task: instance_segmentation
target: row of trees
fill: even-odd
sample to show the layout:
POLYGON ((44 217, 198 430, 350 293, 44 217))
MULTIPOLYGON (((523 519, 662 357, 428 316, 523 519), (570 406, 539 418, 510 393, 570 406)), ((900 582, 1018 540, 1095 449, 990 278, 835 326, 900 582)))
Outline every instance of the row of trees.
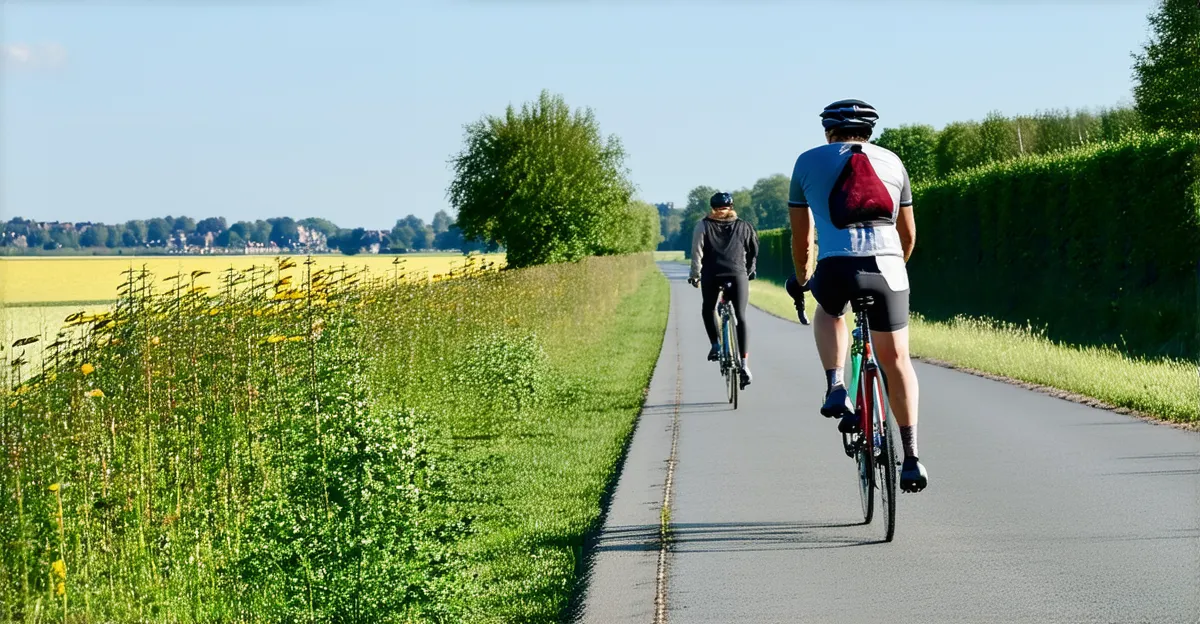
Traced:
POLYGON ((475 240, 494 241, 506 248, 506 264, 513 268, 542 264, 575 261, 587 256, 621 254, 652 250, 659 244, 659 211, 652 205, 633 200, 634 187, 628 178, 624 150, 617 136, 603 136, 592 109, 571 110, 562 97, 543 91, 536 101, 525 103, 519 111, 510 105, 502 116, 488 115, 465 127, 464 149, 451 160, 455 174, 448 193, 464 235, 475 240))
MULTIPOLYGON (((787 206, 790 178, 782 173, 758 179, 751 188, 743 188, 730 192, 734 199, 734 207, 739 217, 760 229, 772 229, 786 226, 788 222, 788 211, 787 206)), ((693 188, 688 194, 688 201, 684 209, 676 209, 666 204, 659 204, 660 220, 662 225, 660 250, 684 250, 690 245, 692 232, 695 226, 710 210, 709 200, 719 189, 703 185, 693 188)))
POLYGON ((952 122, 939 131, 928 125, 905 125, 895 128, 886 128, 873 142, 894 152, 903 160, 913 182, 917 183, 989 163, 1004 161, 1029 155, 1050 153, 1105 140, 1116 140, 1142 127, 1139 116, 1133 108, 1116 108, 1095 113, 1088 111, 1051 111, 1029 116, 1007 117, 995 111, 982 121, 952 122))
POLYGON ((412 214, 400 219, 390 231, 375 231, 362 228, 343 228, 329 220, 320 218, 295 219, 284 217, 252 221, 239 221, 229 225, 224 217, 212 217, 199 220, 184 216, 134 220, 113 224, 97 223, 39 222, 19 217, 0 223, 0 246, 19 247, 48 250, 69 249, 168 248, 186 250, 196 248, 239 250, 252 246, 319 252, 337 250, 347 253, 357 253, 364 249, 399 252, 422 250, 477 250, 486 246, 464 240, 461 232, 446 211, 439 211, 428 225, 412 214))
POLYGON ((874 142, 897 153, 905 163, 913 182, 925 181, 988 163, 1005 161, 1032 154, 1045 154, 1100 141, 1114 141, 1135 131, 1200 132, 1200 5, 1194 0, 1162 0, 1156 12, 1148 17, 1152 35, 1143 52, 1134 55, 1134 107, 1103 110, 1097 113, 1086 111, 1052 111, 1032 116, 1007 117, 994 112, 981 122, 955 122, 938 131, 928 125, 911 125, 885 129, 874 142))

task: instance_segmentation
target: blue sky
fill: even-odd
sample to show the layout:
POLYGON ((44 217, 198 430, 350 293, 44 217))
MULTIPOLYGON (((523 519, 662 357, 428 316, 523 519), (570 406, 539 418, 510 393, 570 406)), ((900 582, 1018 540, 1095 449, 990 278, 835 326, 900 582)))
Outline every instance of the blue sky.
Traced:
POLYGON ((343 225, 383 228, 410 212, 427 220, 447 205, 448 159, 460 149, 464 124, 536 97, 543 88, 563 95, 570 105, 593 107, 603 131, 621 136, 640 198, 683 205, 688 190, 700 184, 736 189, 768 174, 789 172, 797 154, 823 140, 817 114, 830 100, 863 98, 880 109, 883 126, 976 119, 995 109, 1011 115, 1055 108, 1100 107, 1128 103, 1132 87, 1130 54, 1144 43, 1153 0, 1075 2, 777 2, 369 1, 320 2, 6 2, 0 32, 4 62, 0 75, 0 213, 40 219, 121 221, 169 214, 237 219, 322 216, 343 225))

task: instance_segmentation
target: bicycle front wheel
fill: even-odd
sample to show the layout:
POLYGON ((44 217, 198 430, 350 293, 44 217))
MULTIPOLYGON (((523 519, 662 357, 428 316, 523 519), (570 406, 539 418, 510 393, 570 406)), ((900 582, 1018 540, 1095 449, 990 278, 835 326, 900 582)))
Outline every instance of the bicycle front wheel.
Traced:
POLYGON ((728 378, 730 402, 735 410, 738 408, 738 398, 740 387, 741 365, 740 346, 737 340, 736 327, 736 318, 732 315, 728 315, 727 330, 730 337, 730 343, 729 355, 731 364, 728 378))

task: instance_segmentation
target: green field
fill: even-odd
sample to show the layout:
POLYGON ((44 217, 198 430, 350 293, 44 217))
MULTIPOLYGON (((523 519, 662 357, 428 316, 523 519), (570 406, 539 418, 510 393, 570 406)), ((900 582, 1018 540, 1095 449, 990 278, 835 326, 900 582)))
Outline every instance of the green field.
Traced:
MULTIPOLYGON (((1040 333, 1021 327, 963 318, 945 322, 931 322, 914 315, 911 325, 911 349, 915 356, 1098 399, 1106 404, 1181 423, 1200 422, 1200 387, 1195 364, 1176 360, 1134 358, 1110 349, 1071 346, 1053 342, 1040 333)), ((798 322, 792 301, 783 288, 763 281, 754 281, 751 287, 751 303, 779 317, 798 322)), ((810 319, 815 305, 810 295, 806 295, 810 319)))

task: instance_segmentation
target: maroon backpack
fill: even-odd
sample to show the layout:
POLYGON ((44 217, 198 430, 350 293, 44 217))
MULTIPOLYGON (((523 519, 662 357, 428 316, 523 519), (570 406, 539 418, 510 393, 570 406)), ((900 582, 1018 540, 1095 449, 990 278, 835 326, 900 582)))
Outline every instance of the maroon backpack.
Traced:
POLYGON ((893 200, 887 188, 875 171, 867 155, 863 152, 862 145, 854 143, 851 147, 851 155, 834 185, 829 198, 830 218, 836 228, 845 229, 855 225, 888 224, 896 222, 893 200))

